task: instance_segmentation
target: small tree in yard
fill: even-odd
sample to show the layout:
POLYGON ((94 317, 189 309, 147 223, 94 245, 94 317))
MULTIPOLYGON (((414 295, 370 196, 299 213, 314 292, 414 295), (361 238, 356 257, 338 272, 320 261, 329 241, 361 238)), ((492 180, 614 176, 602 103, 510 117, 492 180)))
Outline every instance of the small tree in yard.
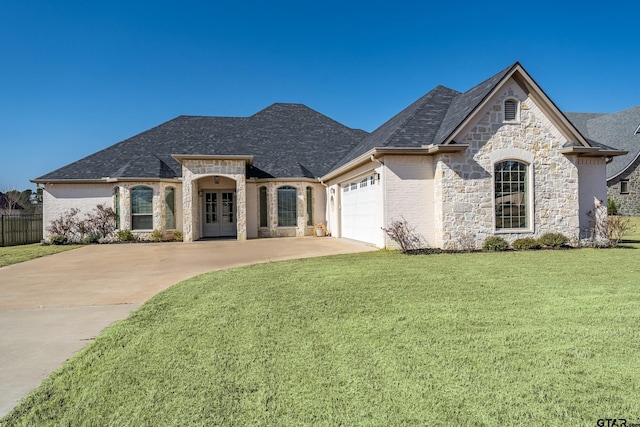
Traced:
POLYGON ((395 220, 387 227, 382 230, 395 242, 399 245, 402 253, 408 253, 422 248, 425 246, 424 241, 421 235, 415 232, 416 227, 410 226, 406 220, 403 218, 399 220, 395 220))
POLYGON ((614 215, 605 215, 603 212, 604 208, 600 205, 596 205, 594 209, 588 212, 590 219, 590 225, 589 232, 591 235, 591 244, 596 247, 601 246, 609 246, 614 247, 618 246, 623 237, 631 232, 635 231, 635 227, 631 224, 631 218, 614 215))
POLYGON ((107 238, 115 231, 116 223, 116 212, 111 208, 100 204, 97 205, 92 214, 87 214, 87 222, 90 222, 92 230, 95 234, 99 234, 103 238, 107 238))

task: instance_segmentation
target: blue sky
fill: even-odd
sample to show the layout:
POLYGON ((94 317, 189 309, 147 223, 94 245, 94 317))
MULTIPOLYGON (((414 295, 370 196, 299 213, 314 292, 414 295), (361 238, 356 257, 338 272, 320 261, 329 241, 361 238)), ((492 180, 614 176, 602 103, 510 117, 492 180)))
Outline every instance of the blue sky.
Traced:
POLYGON ((0 190, 35 188, 30 180, 180 115, 249 116, 275 102, 300 102, 351 127, 371 131, 439 83, 463 92, 518 60, 563 111, 612 112, 640 105, 640 61, 638 21, 640 3, 634 1, 600 4, 572 1, 502 2, 459 1, 455 2, 401 1, 390 2, 308 1, 136 1, 0 0, 0 190))

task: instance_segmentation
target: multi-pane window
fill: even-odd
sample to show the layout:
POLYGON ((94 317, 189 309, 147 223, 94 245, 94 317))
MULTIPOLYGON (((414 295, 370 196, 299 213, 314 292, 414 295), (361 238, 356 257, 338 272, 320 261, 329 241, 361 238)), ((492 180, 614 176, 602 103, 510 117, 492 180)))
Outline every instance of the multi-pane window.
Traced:
POLYGON ((268 220, 267 211, 268 207, 267 200, 267 188, 263 186, 259 188, 259 200, 260 218, 260 222, 259 227, 268 227, 268 220))
POLYGON ((175 189, 172 187, 166 187, 165 190, 165 228, 169 230, 176 228, 175 209, 175 189))
POLYGON ((306 197, 307 219, 307 225, 309 226, 313 226, 313 202, 312 198, 313 192, 312 187, 308 186, 307 188, 306 186, 306 197))
POLYGON ((278 227, 295 227, 297 224, 297 217, 296 200, 297 196, 295 188, 290 186, 279 187, 277 191, 278 201, 277 200, 278 208, 278 227))
POLYGON ((120 191, 118 186, 116 186, 113 190, 114 201, 115 223, 115 227, 118 231, 120 228, 120 191))
POLYGON ((148 187, 134 187, 131 191, 131 206, 132 226, 132 230, 153 230, 153 204, 152 206, 153 199, 153 189, 148 187))
POLYGON ((504 120, 507 121, 512 121, 516 120, 517 110, 517 104, 515 100, 506 100, 504 103, 504 120))
POLYGON ((495 213, 496 229, 515 229, 528 228, 528 208, 527 204, 528 198, 527 191, 528 183, 527 165, 516 161, 510 160, 502 162, 496 164, 494 168, 495 196, 495 213))

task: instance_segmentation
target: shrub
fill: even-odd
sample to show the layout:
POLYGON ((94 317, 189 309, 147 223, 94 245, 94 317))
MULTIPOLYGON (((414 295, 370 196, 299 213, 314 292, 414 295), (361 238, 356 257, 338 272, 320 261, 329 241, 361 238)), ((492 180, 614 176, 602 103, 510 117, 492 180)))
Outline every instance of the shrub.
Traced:
POLYGON ((631 219, 627 217, 615 216, 608 216, 606 220, 606 229, 607 237, 611 246, 614 247, 618 246, 622 238, 631 232, 635 231, 635 226, 632 226, 631 219))
POLYGON ((79 218, 78 220, 77 216, 80 211, 75 208, 73 208, 68 211, 64 212, 60 217, 52 221, 47 229, 48 233, 52 235, 51 240, 52 244, 56 244, 58 245, 71 243, 77 240, 79 218))
POLYGON ((485 240, 483 245, 483 249, 489 251, 505 251, 509 248, 509 244, 504 238, 497 236, 490 236, 485 240))
POLYGON ((182 231, 175 231, 174 234, 174 239, 177 241, 183 241, 184 236, 182 231))
POLYGON ((383 228, 383 231, 395 242, 399 245, 402 253, 407 253, 418 250, 424 246, 422 237, 417 233, 415 231, 415 227, 409 225, 403 217, 402 219, 393 221, 387 228, 383 228))
POLYGON ((65 237, 60 235, 54 235, 49 238, 49 243, 53 245, 64 245, 69 243, 65 237))
POLYGON ((538 238, 538 243, 544 247, 559 248, 566 245, 569 241, 569 238, 560 233, 547 233, 538 238))
POLYGON ((122 229, 124 230, 118 230, 116 234, 119 241, 125 241, 125 242, 137 240, 131 231, 132 230, 126 229, 122 229))
POLYGON ((83 244, 88 245, 86 244, 91 244, 98 243, 101 238, 100 234, 92 233, 83 238, 82 243, 83 244))
POLYGON ((162 230, 156 229, 152 232, 151 236, 151 240, 154 242, 160 242, 163 238, 163 234, 162 230))
POLYGON ((520 238, 515 240, 512 244, 513 249, 519 250, 523 250, 540 249, 540 243, 535 239, 530 237, 520 238))
POLYGON ((607 214, 610 215, 617 215, 618 212, 620 207, 620 203, 615 200, 616 199, 608 198, 607 201, 607 214))

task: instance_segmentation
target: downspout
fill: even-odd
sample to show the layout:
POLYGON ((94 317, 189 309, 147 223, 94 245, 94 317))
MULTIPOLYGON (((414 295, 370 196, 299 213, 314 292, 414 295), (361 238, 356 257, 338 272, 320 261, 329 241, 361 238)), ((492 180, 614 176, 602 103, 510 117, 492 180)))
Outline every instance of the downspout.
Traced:
MULTIPOLYGON (((377 162, 382 168, 382 172, 380 175, 380 179, 382 182, 383 189, 382 200, 383 211, 382 214, 382 227, 385 227, 387 223, 387 217, 386 194, 386 178, 385 174, 386 170, 385 165, 382 161, 377 159, 374 154, 371 154, 371 162, 377 162)), ((383 232, 383 248, 386 248, 386 238, 383 232)))
POLYGON ((330 228, 331 230, 329 218, 330 220, 330 196, 328 187, 330 187, 319 177, 317 177, 318 182, 325 187, 325 201, 326 199, 325 206, 325 222, 327 223, 327 227, 330 231, 330 228))

